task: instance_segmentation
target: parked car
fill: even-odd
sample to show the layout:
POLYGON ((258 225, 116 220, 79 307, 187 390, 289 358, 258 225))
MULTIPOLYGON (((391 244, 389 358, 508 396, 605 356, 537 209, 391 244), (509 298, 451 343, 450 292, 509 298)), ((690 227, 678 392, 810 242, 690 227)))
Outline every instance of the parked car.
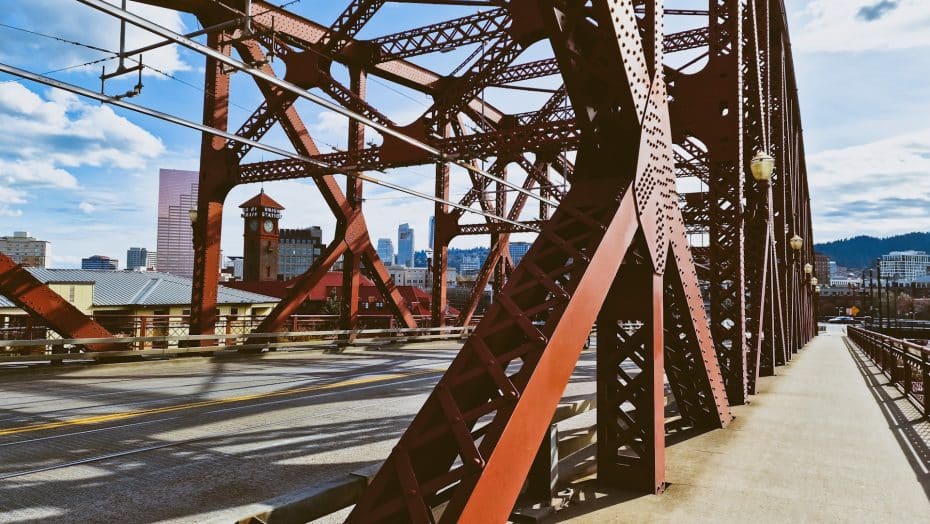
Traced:
POLYGON ((839 316, 831 318, 826 322, 836 324, 859 324, 860 322, 853 317, 849 316, 839 316))

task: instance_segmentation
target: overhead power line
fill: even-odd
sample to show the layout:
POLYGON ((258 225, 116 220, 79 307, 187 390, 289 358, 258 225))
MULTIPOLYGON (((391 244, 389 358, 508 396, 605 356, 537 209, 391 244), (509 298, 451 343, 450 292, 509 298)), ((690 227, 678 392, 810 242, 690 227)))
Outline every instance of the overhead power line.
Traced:
POLYGON ((435 156, 438 160, 454 164, 478 175, 513 189, 535 200, 554 206, 558 206, 558 202, 545 198, 467 163, 447 156, 443 151, 327 100, 286 81, 230 57, 216 50, 178 34, 164 27, 110 4, 103 0, 77 0, 77 1, 163 37, 255 77, 293 93, 322 107, 365 125, 435 156))
MULTIPOLYGON (((138 113, 229 140, 238 142, 282 156, 311 164, 328 171, 337 172, 328 164, 312 158, 252 140, 218 129, 106 95, 78 86, 24 70, 4 63, 0 63, 0 71, 35 82, 66 91, 138 113)), ((481 211, 379 179, 362 173, 346 172, 345 175, 424 199, 443 204, 491 219, 539 232, 538 229, 509 219, 481 211)))

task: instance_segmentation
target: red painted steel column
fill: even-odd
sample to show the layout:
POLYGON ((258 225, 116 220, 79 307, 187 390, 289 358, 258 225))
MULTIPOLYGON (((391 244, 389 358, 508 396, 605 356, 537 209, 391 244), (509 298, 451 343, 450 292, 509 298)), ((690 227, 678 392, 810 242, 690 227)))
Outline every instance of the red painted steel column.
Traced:
MULTIPOLYGON (((509 257, 509 233, 491 234, 491 245, 500 244, 499 252, 502 254, 495 264, 492 288, 494 297, 499 296, 504 287, 507 276, 506 270, 509 257)), ((507 213, 507 187, 499 182, 496 183, 495 202, 496 215, 504 217, 507 213)), ((507 180, 507 171, 506 167, 500 173, 500 179, 507 180)))
POLYGON ((614 487, 652 493, 664 491, 665 468, 664 451, 664 363, 663 276, 654 274, 648 265, 623 265, 610 294, 597 319, 597 418, 597 469, 599 482, 614 487))
MULTIPOLYGON (((196 222, 192 222, 194 243, 194 262, 190 334, 214 334, 217 317, 217 299, 220 265, 220 246, 222 225, 223 205, 226 195, 231 187, 229 183, 231 171, 236 165, 231 162, 231 157, 226 148, 226 139, 205 134, 202 139, 196 222)), ((223 72, 223 64, 212 58, 207 58, 206 67, 203 121, 205 125, 224 130, 228 128, 229 76, 223 72)), ((208 37, 208 46, 228 54, 230 46, 222 44, 223 32, 213 32, 208 37)), ((200 345, 211 345, 214 341, 204 340, 200 345)))
POLYGON ((746 336, 751 327, 747 324, 746 287, 747 282, 745 211, 746 178, 743 145, 744 94, 741 90, 742 62, 742 3, 738 0, 710 0, 708 23, 709 54, 706 66, 697 73, 685 75, 667 68, 673 99, 670 106, 672 128, 676 143, 685 146, 696 162, 706 169, 709 261, 708 288, 710 326, 729 400, 734 405, 744 404, 747 399, 747 363, 748 343, 746 336))
MULTIPOLYGON (((447 295, 448 247, 450 240, 448 232, 450 226, 449 221, 448 205, 436 201, 434 208, 434 219, 432 265, 431 271, 432 277, 431 296, 431 323, 433 327, 441 327, 445 325, 447 313, 447 295)), ((436 163, 435 196, 444 200, 449 200, 449 180, 450 170, 447 163, 436 163)), ((449 127, 445 126, 444 136, 448 134, 449 127)))
MULTIPOLYGON (((341 310, 340 329, 347 330, 355 330, 358 325, 359 291, 362 253, 351 250, 346 251, 343 257, 342 305, 341 310)), ((353 216, 350 221, 362 213, 363 193, 363 184, 361 179, 351 176, 347 176, 346 185, 346 197, 353 216)), ((363 124, 350 120, 348 128, 348 152, 356 154, 365 148, 365 129, 363 124)), ((365 100, 367 75, 363 69, 356 67, 350 67, 350 90, 361 99, 365 100)))

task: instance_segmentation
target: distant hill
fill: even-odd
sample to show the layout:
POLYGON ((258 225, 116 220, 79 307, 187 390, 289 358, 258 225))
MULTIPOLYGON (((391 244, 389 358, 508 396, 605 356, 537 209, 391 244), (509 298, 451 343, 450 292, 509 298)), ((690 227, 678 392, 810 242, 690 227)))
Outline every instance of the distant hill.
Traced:
POLYGON ((863 268, 873 266, 878 257, 891 251, 899 251, 914 250, 930 252, 930 232, 915 232, 884 238, 879 238, 868 236, 861 236, 815 245, 815 251, 827 255, 839 265, 849 268, 863 268))

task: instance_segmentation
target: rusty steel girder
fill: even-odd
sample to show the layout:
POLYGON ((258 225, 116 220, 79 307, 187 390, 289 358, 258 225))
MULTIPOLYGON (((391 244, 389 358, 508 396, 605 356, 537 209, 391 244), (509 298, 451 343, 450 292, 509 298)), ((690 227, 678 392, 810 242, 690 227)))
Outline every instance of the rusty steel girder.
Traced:
MULTIPOLYGON (((372 247, 363 211, 361 182, 350 177, 344 192, 333 176, 418 165, 435 165, 435 224, 431 319, 435 326, 446 322, 448 243, 458 235, 490 235, 491 251, 458 322, 470 322, 484 286, 494 280, 495 301, 354 510, 350 521, 503 521, 507 517, 590 328, 598 320, 598 471, 603 481, 648 492, 662 491, 664 478, 663 375, 667 378, 685 423, 698 428, 722 427, 730 421, 729 403, 742 404, 755 390, 758 377, 773 373, 815 335, 813 295, 801 268, 813 257, 810 210, 798 103, 784 8, 780 0, 695 0, 697 9, 668 9, 665 14, 707 20, 704 25, 663 36, 661 0, 520 0, 481 3, 480 13, 369 40, 355 38, 384 2, 353 0, 330 27, 260 1, 251 2, 250 33, 234 28, 210 35, 211 48, 236 51, 243 59, 271 75, 270 56, 284 62, 285 79, 305 89, 319 89, 342 106, 442 151, 442 158, 387 135, 380 146, 366 147, 361 126, 351 124, 347 150, 321 154, 297 113, 294 94, 258 80, 264 100, 239 129, 239 135, 257 140, 279 124, 298 153, 326 163, 327 168, 295 160, 245 162, 249 147, 203 138, 201 192, 194 313, 196 330, 210 330, 214 282, 205 270, 218 253, 222 199, 236 183, 312 178, 338 222, 335 239, 260 329, 279 327, 338 258, 344 257, 344 295, 354 298, 361 269, 370 271, 396 317, 408 326, 414 322, 372 247), (412 123, 393 122, 364 91, 369 75, 430 95, 433 103, 412 123), (484 90, 559 75, 563 84, 549 98, 538 110, 509 113, 484 101, 484 90), (456 203, 523 224, 466 223, 463 210, 450 205, 450 159, 477 164, 485 159, 498 181, 470 172, 471 187, 456 203), (481 47, 452 74, 440 74, 408 62, 404 58, 480 43, 481 47), (777 159, 771 183, 760 186, 750 175, 750 159, 761 149, 777 159), (511 233, 542 230, 520 265, 513 267, 508 248, 511 233), (667 53, 706 49, 706 63, 699 71, 679 70, 667 53), (503 182, 546 197, 532 219, 524 192, 511 199, 503 182), (546 39, 555 56, 520 63, 522 52, 546 39), (678 196, 674 176, 700 181, 702 190, 678 196), (349 70, 350 86, 342 85, 331 70, 336 63, 349 70), (787 239, 796 233, 803 238, 802 250, 791 250, 787 239)), ((225 130, 229 78, 208 60, 204 121, 225 130)), ((192 11, 206 27, 232 16, 215 2, 148 0, 154 4, 192 11)), ((350 306, 341 313, 342 325, 353 326, 358 312, 350 306)))
MULTIPOLYGON (((112 334, 102 326, 76 308, 69 302, 37 279, 25 269, 4 253, 0 253, 0 294, 6 297, 28 314, 41 320, 46 326, 65 338, 111 338, 112 334)), ((87 348, 92 351, 104 351, 125 349, 116 344, 88 344, 87 348)))
POLYGON ((783 7, 778 0, 713 0, 709 2, 707 63, 699 72, 686 74, 670 67, 666 69, 670 84, 673 131, 678 150, 677 167, 679 176, 697 178, 707 186, 703 197, 690 193, 685 204, 690 233, 707 235, 709 269, 706 280, 709 294, 711 325, 730 401, 742 404, 755 389, 757 376, 771 374, 814 335, 810 289, 798 284, 803 280, 802 264, 812 256, 810 221, 799 117, 783 7), (775 156, 777 168, 769 186, 759 184, 750 176, 749 161, 760 149, 775 156), (787 238, 797 233, 804 238, 805 246, 799 253, 788 248, 787 238))
POLYGON ((555 1, 543 1, 538 5, 577 115, 581 137, 573 185, 485 317, 440 382, 350 516, 349 522, 431 521, 505 522, 593 323, 598 319, 599 475, 617 484, 657 493, 664 487, 664 435, 663 370, 683 399, 688 419, 697 426, 721 427, 731 419, 704 313, 674 189, 674 166, 665 85, 661 75, 661 16, 650 2, 643 21, 633 16, 632 2, 594 2, 590 11, 555 1), (639 373, 630 373, 620 363, 639 365, 639 373), (620 407, 629 401, 635 405, 630 412, 620 407), (670 367, 665 364, 666 349, 672 355, 670 367), (647 38, 638 38, 641 24, 647 38))

